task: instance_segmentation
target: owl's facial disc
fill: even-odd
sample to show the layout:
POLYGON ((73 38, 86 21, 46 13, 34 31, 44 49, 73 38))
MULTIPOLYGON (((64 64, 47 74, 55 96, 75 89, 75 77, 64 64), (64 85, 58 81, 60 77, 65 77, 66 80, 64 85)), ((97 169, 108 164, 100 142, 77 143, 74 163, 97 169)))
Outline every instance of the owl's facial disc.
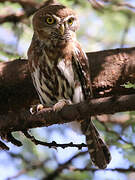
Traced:
POLYGON ((53 40, 54 42, 55 40, 55 44, 58 44, 59 42, 66 43, 66 42, 71 40, 71 41, 76 38, 76 34, 75 33, 79 26, 78 18, 75 12, 68 8, 62 5, 49 5, 49 6, 39 9, 35 14, 33 18, 33 26, 35 33, 39 39, 44 40, 46 44, 46 42, 47 42, 51 44, 53 40))
POLYGON ((50 37, 52 40, 61 41, 66 41, 66 42, 74 38, 75 37, 76 25, 76 20, 73 16, 69 16, 65 18, 63 18, 63 19, 57 16, 53 15, 52 14, 52 18, 56 20, 52 20, 51 18, 46 20, 50 20, 52 23, 52 21, 54 22, 50 25, 49 25, 51 28, 51 32, 50 37))
POLYGON ((70 15, 62 17, 58 15, 54 14, 47 12, 49 13, 44 14, 44 16, 41 16, 38 21, 34 21, 33 25, 37 33, 39 38, 46 41, 54 41, 60 43, 65 43, 72 40, 76 38, 76 37, 75 33, 78 28, 78 20, 76 16, 74 15, 70 15))

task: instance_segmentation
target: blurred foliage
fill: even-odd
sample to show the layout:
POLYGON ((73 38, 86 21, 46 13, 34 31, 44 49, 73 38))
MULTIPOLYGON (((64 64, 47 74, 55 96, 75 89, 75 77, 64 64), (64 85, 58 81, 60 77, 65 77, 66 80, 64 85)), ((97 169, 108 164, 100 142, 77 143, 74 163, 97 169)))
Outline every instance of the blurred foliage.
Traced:
POLYGON ((127 84, 121 85, 124 86, 126 88, 131 88, 135 89, 135 84, 133 84, 129 82, 125 83, 127 84))
MULTIPOLYGON (((127 47, 134 46, 135 32, 135 24, 134 19, 135 13, 135 8, 131 8, 117 4, 120 3, 128 3, 135 5, 133 0, 128 1, 120 0, 103 0, 97 0, 98 3, 102 3, 103 7, 96 6, 85 0, 60 0, 60 2, 74 9, 78 14, 80 21, 80 28, 77 34, 78 39, 86 51, 94 51, 112 48, 127 47)), ((16 179, 22 180, 26 179, 35 180, 41 179, 54 171, 61 164, 67 161, 74 154, 79 151, 75 148, 70 148, 64 149, 59 148, 56 150, 41 146, 36 146, 27 139, 20 133, 14 133, 14 136, 23 142, 23 147, 18 148, 10 144, 11 152, 1 152, 0 161, 0 167, 1 177, 5 177, 5 179, 9 176, 11 177, 17 174, 16 179), (5 168, 7 165, 8 171, 6 172, 5 168), (18 174, 22 170, 22 174, 18 174)), ((135 151, 135 112, 126 112, 124 113, 117 113, 113 118, 119 119, 118 124, 114 123, 100 123, 95 119, 96 126, 100 130, 103 137, 110 147, 112 155, 112 161, 108 167, 120 167, 127 168, 131 165, 134 166, 135 162, 134 149, 135 151)), ((27 58, 27 52, 33 33, 31 22, 31 17, 30 17, 17 24, 7 23, 0 24, 0 61, 9 61, 19 57, 27 58)), ((124 180, 120 173, 112 172, 104 174, 100 171, 103 175, 97 175, 99 174, 86 171, 82 172, 72 170, 73 166, 77 168, 91 167, 89 156, 86 155, 82 157, 79 157, 68 166, 66 170, 61 171, 60 175, 55 179, 62 180, 83 180, 98 179, 102 180, 106 179, 113 180, 119 179, 124 180)), ((32 134, 34 134, 37 139, 50 142, 55 141, 59 143, 64 143, 69 142, 80 143, 84 142, 84 137, 75 133, 68 126, 65 125, 61 126, 54 126, 47 128, 37 128, 32 130, 32 134)), ((7 3, 0 3, 0 16, 11 14, 13 13, 18 14, 23 12, 23 8, 17 3, 5 2, 7 3)), ((123 86, 126 88, 135 88, 134 84, 129 82, 123 86)), ((124 176, 125 180, 130 179, 130 173, 124 176)), ((41 0, 34 0, 39 3, 44 1, 41 0)), ((133 179, 135 179, 135 175, 132 174, 133 179)))

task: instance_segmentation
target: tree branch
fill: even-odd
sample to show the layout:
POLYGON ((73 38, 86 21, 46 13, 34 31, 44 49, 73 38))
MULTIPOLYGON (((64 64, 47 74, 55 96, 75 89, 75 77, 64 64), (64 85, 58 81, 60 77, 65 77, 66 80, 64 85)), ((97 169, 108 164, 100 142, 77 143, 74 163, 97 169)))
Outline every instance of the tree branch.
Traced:
POLYGON ((117 112, 131 110, 135 110, 135 95, 127 95, 123 96, 115 96, 102 98, 94 99, 77 104, 69 105, 64 106, 61 111, 54 111, 53 108, 46 108, 38 112, 37 114, 33 115, 32 116, 28 109, 26 112, 26 110, 19 112, 13 113, 15 112, 9 112, 8 114, 0 116, 0 131, 17 131, 21 130, 22 131, 26 129, 45 126, 49 126, 55 124, 59 124, 68 123, 76 120, 77 121, 86 118, 90 116, 101 114, 111 114, 117 112))
POLYGON ((120 49, 101 51, 97 52, 87 53, 89 60, 91 71, 92 83, 94 94, 95 99, 94 99, 77 104, 66 106, 59 112, 55 112, 52 108, 46 109, 43 110, 34 115, 30 115, 29 109, 32 104, 36 104, 39 100, 33 85, 28 68, 27 60, 22 60, 20 59, 8 62, 4 62, 0 63, 0 124, 0 129, 1 133, 16 131, 20 130, 22 131, 31 128, 45 126, 49 126, 53 124, 58 124, 65 123, 77 120, 83 119, 91 115, 108 114, 123 111, 130 111, 135 109, 135 89, 125 89, 122 85, 128 81, 135 83, 135 48, 125 48, 120 49))
POLYGON ((63 170, 68 168, 68 167, 72 162, 72 161, 78 157, 85 155, 87 152, 88 151, 83 151, 85 152, 80 152, 74 155, 68 160, 64 163, 63 164, 59 164, 59 166, 51 173, 46 177, 42 178, 42 180, 53 180, 60 175, 63 170))
POLYGON ((44 4, 38 3, 34 2, 36 1, 31 0, 27 1, 25 0, 0 0, 0 3, 10 2, 11 3, 18 3, 22 6, 23 10, 23 12, 21 12, 18 14, 12 13, 14 14, 2 15, 0 17, 0 24, 7 22, 16 23, 20 22, 24 19, 29 17, 30 16, 35 13, 35 11, 43 5, 44 4))

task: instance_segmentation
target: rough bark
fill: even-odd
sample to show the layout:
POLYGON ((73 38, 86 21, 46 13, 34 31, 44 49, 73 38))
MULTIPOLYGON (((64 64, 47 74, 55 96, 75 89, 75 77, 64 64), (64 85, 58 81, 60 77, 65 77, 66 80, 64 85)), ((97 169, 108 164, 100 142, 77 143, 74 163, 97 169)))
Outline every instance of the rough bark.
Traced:
POLYGON ((84 119, 90 116, 96 115, 107 114, 111 114, 117 112, 131 110, 135 110, 135 94, 130 95, 114 96, 89 100, 78 104, 68 105, 64 106, 61 111, 54 111, 53 107, 51 108, 45 108, 37 113, 33 115, 28 111, 30 110, 23 110, 20 112, 10 112, 5 115, 0 115, 0 129, 3 133, 4 131, 8 132, 8 130, 12 131, 16 131, 21 130, 21 131, 26 130, 30 128, 40 127, 45 126, 49 126, 55 124, 61 124, 70 122, 75 120, 78 121, 82 119, 84 119))

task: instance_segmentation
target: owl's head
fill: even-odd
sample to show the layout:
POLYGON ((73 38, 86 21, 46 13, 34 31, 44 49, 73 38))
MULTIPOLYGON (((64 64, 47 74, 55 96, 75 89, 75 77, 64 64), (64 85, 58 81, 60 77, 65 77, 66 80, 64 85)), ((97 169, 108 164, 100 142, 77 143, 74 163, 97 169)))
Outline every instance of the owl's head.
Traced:
POLYGON ((75 12, 72 10, 62 5, 58 5, 58 4, 56 5, 50 5, 42 8, 38 10, 35 14, 33 18, 33 24, 34 32, 38 35, 39 39, 50 41, 56 41, 60 42, 61 41, 66 42, 75 39, 76 36, 75 33, 79 26, 79 23, 78 18, 75 12))

